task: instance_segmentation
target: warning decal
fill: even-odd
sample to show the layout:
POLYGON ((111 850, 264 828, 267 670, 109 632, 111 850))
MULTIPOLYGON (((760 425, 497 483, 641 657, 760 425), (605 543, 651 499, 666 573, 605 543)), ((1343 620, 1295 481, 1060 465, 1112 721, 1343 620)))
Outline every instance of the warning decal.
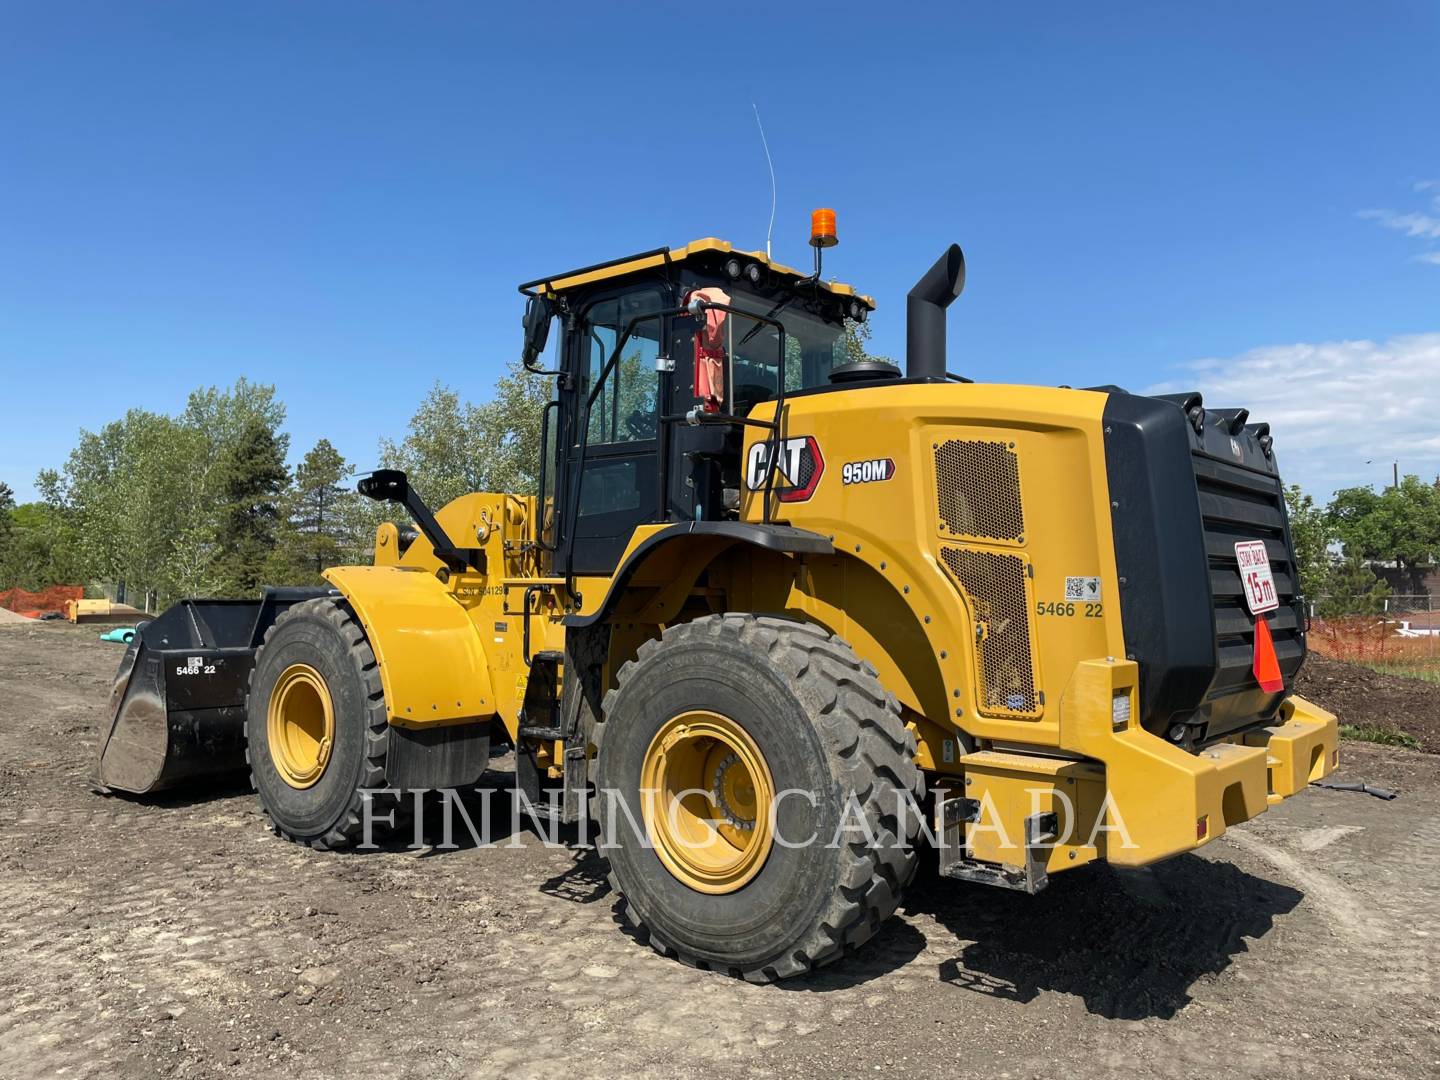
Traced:
POLYGON ((1258 540, 1236 542, 1234 546, 1241 580, 1248 608, 1252 614, 1258 615, 1278 608, 1279 604, 1265 542, 1258 540))

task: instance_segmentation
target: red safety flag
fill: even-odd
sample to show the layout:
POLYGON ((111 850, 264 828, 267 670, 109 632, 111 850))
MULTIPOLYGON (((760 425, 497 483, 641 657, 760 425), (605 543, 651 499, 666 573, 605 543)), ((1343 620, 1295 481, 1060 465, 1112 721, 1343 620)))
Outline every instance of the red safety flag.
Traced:
POLYGON ((1256 617, 1254 653, 1252 670, 1262 690, 1268 693, 1280 692, 1285 689, 1272 636, 1264 614, 1256 617))

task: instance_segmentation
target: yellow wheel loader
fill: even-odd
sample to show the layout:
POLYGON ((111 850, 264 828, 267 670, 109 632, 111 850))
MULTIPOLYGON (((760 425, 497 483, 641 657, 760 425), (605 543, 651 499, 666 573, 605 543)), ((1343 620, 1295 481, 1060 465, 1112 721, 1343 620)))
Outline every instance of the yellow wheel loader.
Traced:
POLYGON ((936 847, 942 876, 1035 893, 1054 874, 1101 860, 1138 867, 1202 846, 1336 767, 1336 719, 1288 692, 1305 656, 1305 613, 1270 431, 1240 408, 1209 408, 1196 393, 1149 398, 1118 389, 980 385, 946 371, 945 310, 964 288, 964 256, 952 245, 908 294, 906 370, 854 355, 850 328, 869 317, 873 300, 821 276, 821 251, 834 242, 833 214, 816 213, 812 274, 714 239, 655 250, 525 283, 524 364, 555 383, 543 415, 538 494, 473 493, 432 512, 402 473, 382 470, 360 481, 362 494, 403 505, 411 525, 378 529, 373 565, 331 568, 325 590, 270 590, 260 602, 186 600, 144 628, 121 664, 98 768, 103 785, 135 793, 247 766, 266 815, 284 837, 327 849, 360 843, 373 797, 475 784, 496 741, 514 748, 518 788, 568 822, 593 815, 615 890, 655 947, 689 963, 760 981, 800 974, 866 941, 896 908, 924 843, 936 847), (539 369, 554 326, 552 369, 539 369))

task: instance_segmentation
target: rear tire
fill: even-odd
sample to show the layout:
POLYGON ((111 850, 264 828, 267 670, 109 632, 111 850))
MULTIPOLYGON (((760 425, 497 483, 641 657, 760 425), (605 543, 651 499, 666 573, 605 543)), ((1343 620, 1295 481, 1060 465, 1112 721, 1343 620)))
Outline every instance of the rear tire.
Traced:
MULTIPOLYGON (((598 754, 597 814, 615 888, 631 923, 648 931, 652 947, 689 964, 762 982, 789 977, 832 961, 869 939, 895 910, 918 865, 914 841, 923 780, 914 760, 916 742, 901 720, 897 702, 845 642, 819 627, 775 617, 728 614, 670 627, 621 669, 594 733, 598 754), (645 778, 656 776, 655 757, 670 754, 694 736, 676 724, 694 716, 689 732, 714 730, 737 751, 725 756, 751 760, 762 792, 809 792, 815 797, 776 797, 773 834, 757 871, 737 872, 716 889, 696 873, 686 876, 682 857, 666 851, 665 826, 645 825, 645 778), (744 734, 725 738, 726 724, 744 734), (858 836, 857 808, 867 834, 858 836), (722 718, 708 729, 706 717, 722 718)), ((698 775, 708 777, 714 763, 707 758, 698 775)))
MULTIPOLYGON (((349 847, 362 838, 366 792, 385 787, 384 767, 389 733, 383 690, 374 653, 351 607, 341 598, 321 597, 293 605, 274 622, 257 652, 247 697, 246 752, 254 788, 273 829, 283 837, 323 849, 349 847), (305 687, 296 693, 328 706, 330 744, 314 756, 314 775, 297 775, 295 765, 285 746, 271 744, 276 731, 271 705, 276 689, 298 681, 305 687)), ((383 825, 391 807, 376 804, 371 820, 383 825)))

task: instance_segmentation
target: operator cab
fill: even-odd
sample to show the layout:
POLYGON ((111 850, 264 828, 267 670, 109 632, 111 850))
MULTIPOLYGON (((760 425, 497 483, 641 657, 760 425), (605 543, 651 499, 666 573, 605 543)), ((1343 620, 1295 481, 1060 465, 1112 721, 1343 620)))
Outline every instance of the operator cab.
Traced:
POLYGON ((854 328, 874 310, 874 301, 846 285, 819 278, 821 243, 816 245, 816 272, 808 275, 713 238, 679 248, 655 250, 525 284, 525 365, 535 373, 554 321, 562 331, 554 353, 556 395, 544 412, 540 502, 546 508, 542 544, 553 553, 553 571, 568 575, 611 574, 638 524, 719 520, 738 517, 744 426, 774 427, 751 416, 757 405, 799 393, 852 388, 901 374, 891 365, 864 360, 854 328))

